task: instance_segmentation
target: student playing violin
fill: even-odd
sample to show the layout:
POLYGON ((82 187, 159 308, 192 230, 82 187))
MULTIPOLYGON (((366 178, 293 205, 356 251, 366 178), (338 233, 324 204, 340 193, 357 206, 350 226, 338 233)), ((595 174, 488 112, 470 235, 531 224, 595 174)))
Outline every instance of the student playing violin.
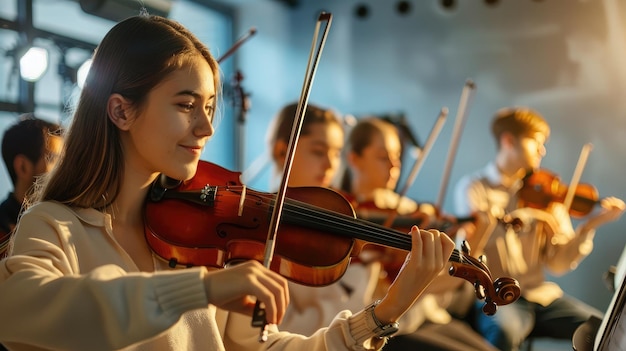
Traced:
POLYGON ((514 215, 522 220, 523 226, 517 230, 512 226, 496 225, 492 232, 477 232, 468 239, 476 254, 483 254, 478 248, 484 247, 488 265, 494 276, 509 276, 518 280, 521 286, 522 297, 512 304, 502 307, 495 316, 484 316, 480 313, 476 313, 475 327, 494 345, 502 350, 517 350, 528 336, 548 337, 571 340, 574 330, 592 315, 601 316, 600 312, 585 304, 563 293, 558 285, 545 279, 544 268, 559 276, 571 271, 592 251, 595 229, 604 224, 618 219, 624 211, 624 201, 613 197, 602 200, 600 210, 588 217, 574 230, 569 214, 563 203, 553 203, 544 210, 532 208, 520 208, 518 191, 523 185, 522 179, 528 171, 538 169, 546 150, 545 145, 550 133, 550 128, 546 120, 537 112, 528 108, 516 107, 499 110, 492 121, 491 129, 497 148, 496 158, 481 170, 462 178, 457 185, 455 196, 457 214, 462 216, 475 212, 483 213, 492 218, 499 218, 507 214, 514 215))
POLYGON ((409 215, 422 222, 422 226, 428 226, 428 222, 435 217, 435 208, 429 204, 419 204, 405 196, 401 198, 394 191, 400 176, 402 145, 398 132, 394 125, 381 119, 375 118, 366 118, 361 120, 354 126, 349 135, 346 156, 346 168, 341 180, 340 189, 346 192, 361 215, 374 214, 378 211, 382 211, 387 215, 392 211, 397 211, 399 215, 409 215))
MULTIPOLYGON (((290 302, 282 322, 279 326, 281 330, 310 335, 320 328, 329 324, 339 311, 343 310, 358 311, 373 301, 373 294, 380 270, 380 265, 377 261, 366 265, 352 261, 340 281, 324 287, 311 287, 289 282, 290 302)), ((305 113, 299 140, 294 157, 292 168, 288 183, 290 187, 308 186, 329 188, 340 166, 342 149, 344 144, 344 131, 340 117, 335 111, 308 103, 305 113)), ((293 103, 283 107, 276 117, 269 131, 269 142, 276 178, 280 179, 284 166, 292 127, 296 114, 297 104, 293 103)))
MULTIPOLYGON (((399 196, 394 191, 400 175, 402 146, 398 132, 394 125, 379 118, 362 118, 350 131, 345 151, 347 164, 346 171, 342 179, 342 188, 353 200, 357 213, 363 216, 380 210, 396 209, 399 196)), ((422 296, 405 316, 403 320, 403 330, 388 343, 385 350, 405 350, 409 349, 430 350, 495 350, 481 336, 477 334, 464 322, 453 318, 445 309, 454 291, 459 288, 464 281, 441 274, 428 289, 429 293, 422 296)), ((435 220, 436 215, 434 207, 428 204, 419 204, 409 198, 403 197, 397 209, 400 215, 408 215, 427 223, 435 220)), ((387 287, 386 279, 381 279, 377 291, 384 293, 387 287)), ((386 253, 398 254, 397 250, 386 253)))
POLYGON ((106 35, 95 52, 92 65, 66 137, 65 147, 55 168, 38 183, 38 189, 17 226, 12 253, 0 263, 0 342, 12 350, 259 350, 349 350, 380 349, 385 343, 387 333, 446 264, 453 250, 453 243, 446 235, 435 230, 411 229, 412 250, 399 276, 379 303, 356 312, 341 311, 329 326, 310 337, 278 331, 275 326, 282 320, 290 300, 286 279, 253 260, 222 269, 210 270, 205 267, 172 267, 155 256, 145 239, 143 211, 150 186, 162 174, 174 179, 185 180, 194 178, 202 151, 212 134, 220 85, 218 65, 208 49, 192 34, 179 24, 166 18, 143 15, 129 18, 115 25, 106 35), (258 342, 259 330, 250 326, 252 308, 257 299, 263 304, 270 327, 268 339, 263 345, 258 342), (230 313, 218 319, 216 308, 230 313))

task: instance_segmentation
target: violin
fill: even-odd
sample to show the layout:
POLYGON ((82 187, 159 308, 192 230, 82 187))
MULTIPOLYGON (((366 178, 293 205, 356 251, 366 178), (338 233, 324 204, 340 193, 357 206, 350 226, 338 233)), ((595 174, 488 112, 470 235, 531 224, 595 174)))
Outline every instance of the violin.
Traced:
MULTIPOLYGON (((433 206, 426 211, 420 211, 424 207, 431 207, 421 203, 414 212, 393 216, 393 222, 389 225, 387 220, 396 210, 380 208, 375 200, 358 202, 352 194, 341 193, 350 201, 356 212, 357 218, 381 225, 387 226, 396 230, 409 231, 412 226, 416 225, 421 228, 441 230, 453 238, 460 226, 466 223, 475 223, 479 219, 474 215, 463 217, 458 217, 443 215, 433 206)), ((383 274, 382 279, 389 284, 394 280, 404 263, 407 253, 406 251, 390 247, 374 245, 366 245, 367 255, 360 260, 367 262, 375 259, 380 262, 383 267, 383 274)), ((513 227, 517 232, 523 224, 519 218, 509 215, 497 219, 500 224, 513 227)))
MULTIPOLYGON (((270 215, 274 207, 275 195, 251 190, 240 182, 240 172, 233 172, 206 161, 199 161, 196 176, 184 182, 154 181, 144 208, 146 240, 153 251, 172 266, 208 266, 220 268, 246 260, 263 260, 270 215)), ((297 283, 312 286, 324 286, 339 280, 346 270, 351 258, 356 257, 367 242, 411 251, 411 237, 407 234, 356 218, 354 210, 348 201, 339 193, 324 187, 288 188, 283 208, 283 216, 270 269, 297 283)), ((469 256, 469 247, 465 246, 462 251, 454 250, 449 260, 451 264, 449 274, 469 281, 474 285, 477 298, 486 300, 483 310, 486 314, 494 314, 497 306, 512 303, 520 296, 520 286, 515 279, 504 277, 492 280, 489 270, 482 260, 469 256)))
MULTIPOLYGON (((558 175, 545 169, 540 169, 527 172, 523 179, 523 184, 518 194, 522 207, 527 207, 539 209, 546 209, 553 203, 564 203, 567 194, 569 190, 569 186, 561 182, 558 175)), ((600 203, 597 189, 592 184, 580 183, 575 187, 573 197, 569 208, 569 212, 572 217, 580 218, 585 216, 592 212, 596 204, 600 203)))
MULTIPOLYGON (((416 225, 421 228, 427 228, 423 225, 428 221, 429 214, 424 213, 417 211, 410 213, 400 215, 396 215, 397 208, 381 208, 377 201, 373 200, 360 202, 351 194, 341 191, 340 192, 350 203, 354 208, 356 217, 362 220, 392 228, 396 230, 409 231, 412 226, 416 225), (388 220, 393 215, 393 221, 390 226, 387 224, 388 220)), ((355 260, 365 263, 375 261, 379 262, 382 266, 381 276, 380 278, 384 286, 388 287, 396 277, 405 261, 408 251, 382 245, 366 244, 360 256, 355 260)))
MULTIPOLYGON (((457 225, 475 221, 475 216, 460 217, 444 216, 439 214, 437 210, 433 208, 434 213, 429 213, 418 208, 415 212, 395 216, 392 223, 389 226, 396 229, 409 229, 414 225, 428 229, 437 229, 445 232, 449 235, 454 235, 454 232, 449 232, 450 229, 454 230, 457 225)), ((389 216, 396 210, 378 208, 373 201, 368 201, 359 203, 351 202, 357 214, 357 217, 378 224, 385 224, 389 216)))

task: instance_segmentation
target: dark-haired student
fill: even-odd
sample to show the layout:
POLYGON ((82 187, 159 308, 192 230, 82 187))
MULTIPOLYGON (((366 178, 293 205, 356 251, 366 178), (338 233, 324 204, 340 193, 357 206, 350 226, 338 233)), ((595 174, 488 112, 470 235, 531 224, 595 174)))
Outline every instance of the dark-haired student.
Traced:
POLYGON ((2 141, 2 156, 13 186, 4 201, 0 205, 0 259, 6 252, 10 236, 14 229, 21 211, 23 202, 26 196, 31 189, 37 177, 49 171, 54 166, 63 146, 63 140, 61 134, 61 129, 58 124, 37 118, 31 113, 19 115, 18 122, 10 126, 4 133, 2 141))

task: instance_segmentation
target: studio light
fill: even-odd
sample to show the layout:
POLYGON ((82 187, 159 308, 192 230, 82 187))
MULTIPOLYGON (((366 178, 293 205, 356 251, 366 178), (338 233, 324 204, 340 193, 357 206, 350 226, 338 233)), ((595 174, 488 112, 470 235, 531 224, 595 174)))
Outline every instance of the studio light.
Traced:
POLYGON ((25 53, 19 58, 20 75, 25 81, 32 82, 38 81, 46 71, 48 67, 48 51, 43 48, 34 46, 27 49, 25 53))

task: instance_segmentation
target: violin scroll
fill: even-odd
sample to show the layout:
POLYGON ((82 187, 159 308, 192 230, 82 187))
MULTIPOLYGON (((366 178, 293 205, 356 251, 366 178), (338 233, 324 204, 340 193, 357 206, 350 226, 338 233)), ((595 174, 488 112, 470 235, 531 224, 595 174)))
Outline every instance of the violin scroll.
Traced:
POLYGON ((495 280, 493 284, 495 292, 494 296, 498 296, 501 305, 505 304, 509 304, 517 300, 521 294, 521 290, 519 284, 515 279, 508 277, 500 277, 495 280))
MULTIPOLYGON (((482 311, 487 315, 491 315, 495 314, 498 305, 504 305, 509 304, 517 300, 521 294, 521 289, 518 282, 515 279, 503 277, 497 279, 493 281, 489 270, 485 263, 486 259, 483 255, 477 259, 469 255, 470 251, 469 245, 465 240, 462 245, 462 250, 458 253, 458 257, 451 257, 452 264, 449 270, 449 275, 465 279, 474 285, 476 296, 479 300, 486 300, 482 311)), ((458 252, 452 252, 454 256, 458 252)))

